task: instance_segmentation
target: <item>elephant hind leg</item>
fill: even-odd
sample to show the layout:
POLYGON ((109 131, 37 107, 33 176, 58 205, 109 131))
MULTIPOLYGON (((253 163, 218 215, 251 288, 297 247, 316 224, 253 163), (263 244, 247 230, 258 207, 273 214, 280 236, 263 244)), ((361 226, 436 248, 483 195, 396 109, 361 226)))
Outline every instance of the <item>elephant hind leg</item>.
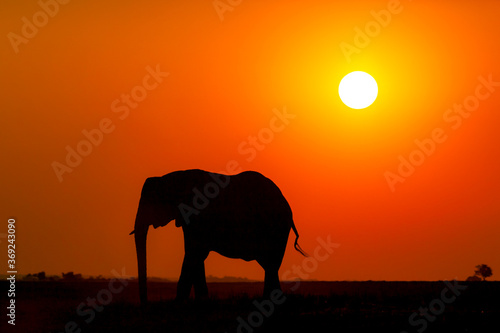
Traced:
POLYGON ((258 260, 258 262, 263 268, 265 272, 264 285, 264 297, 266 298, 270 296, 272 291, 277 289, 281 290, 278 272, 279 268, 281 264, 281 260, 277 261, 267 260, 258 260))
POLYGON ((280 281, 279 280, 278 269, 275 269, 269 268, 265 270, 264 292, 263 296, 266 298, 270 297, 271 293, 275 290, 279 290, 281 291, 280 281))
POLYGON ((278 272, 281 265, 285 250, 288 236, 288 231, 286 237, 275 243, 276 246, 265 252, 257 261, 261 265, 265 272, 264 287, 264 297, 268 298, 274 290, 282 290, 280 285, 279 276, 278 272))

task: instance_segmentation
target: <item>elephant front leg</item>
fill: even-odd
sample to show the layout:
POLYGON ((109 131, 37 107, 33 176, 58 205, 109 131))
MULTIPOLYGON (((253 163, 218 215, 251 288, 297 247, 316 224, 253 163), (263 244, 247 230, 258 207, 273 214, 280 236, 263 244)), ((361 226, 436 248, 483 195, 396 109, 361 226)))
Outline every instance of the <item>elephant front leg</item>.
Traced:
POLYGON ((177 287, 177 293, 176 300, 181 301, 188 299, 193 285, 194 285, 195 294, 196 298, 206 298, 208 295, 208 290, 206 282, 204 263, 206 256, 190 255, 186 255, 183 262, 181 273, 177 287))
POLYGON ((177 286, 177 290, 176 301, 183 301, 188 299, 193 285, 193 276, 195 265, 193 261, 190 257, 186 256, 185 255, 183 263, 180 277, 177 286))
POLYGON ((195 293, 195 297, 198 299, 204 299, 208 297, 208 290, 206 282, 206 278, 204 265, 204 261, 200 260, 196 265, 194 275, 194 279, 193 281, 195 293))

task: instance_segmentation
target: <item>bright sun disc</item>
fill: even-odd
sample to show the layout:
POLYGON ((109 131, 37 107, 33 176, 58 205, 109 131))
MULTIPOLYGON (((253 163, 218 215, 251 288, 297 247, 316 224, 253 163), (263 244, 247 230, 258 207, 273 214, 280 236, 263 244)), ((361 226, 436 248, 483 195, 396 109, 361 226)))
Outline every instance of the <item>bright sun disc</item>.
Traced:
POLYGON ((344 104, 353 109, 362 109, 371 105, 377 97, 378 93, 378 85, 374 78, 368 73, 360 71, 355 71, 344 76, 339 85, 339 95, 344 104))

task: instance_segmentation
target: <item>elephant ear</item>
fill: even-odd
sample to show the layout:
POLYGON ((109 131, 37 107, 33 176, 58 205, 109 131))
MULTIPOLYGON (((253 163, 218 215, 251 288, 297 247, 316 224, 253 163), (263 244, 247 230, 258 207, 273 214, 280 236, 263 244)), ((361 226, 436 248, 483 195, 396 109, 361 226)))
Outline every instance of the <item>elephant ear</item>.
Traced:
POLYGON ((164 199, 173 204, 177 206, 180 203, 189 201, 193 196, 193 190, 196 184, 195 180, 190 176, 189 172, 185 171, 176 171, 171 173, 167 174, 162 177, 162 181, 164 188, 164 199))
POLYGON ((161 178, 157 177, 151 177, 146 179, 145 183, 142 190, 141 197, 140 205, 142 214, 146 221, 150 221, 150 225, 151 225, 155 228, 166 225, 168 221, 164 222, 163 213, 161 190, 161 178))
POLYGON ((178 227, 186 226, 193 222, 194 222, 199 219, 199 217, 200 211, 193 207, 193 203, 191 202, 187 204, 183 202, 176 207, 176 214, 175 225, 178 227))
POLYGON ((192 217, 196 216, 192 212, 196 210, 193 206, 193 202, 195 195, 195 189, 204 184, 203 172, 199 170, 189 170, 185 171, 178 171, 170 173, 162 177, 164 181, 164 186, 168 189, 166 190, 167 196, 166 200, 175 208, 175 224, 177 228, 189 224, 189 221, 186 221, 186 216, 192 217))
POLYGON ((165 184, 161 177, 151 177, 147 178, 142 190, 138 214, 140 214, 141 220, 156 228, 165 226, 172 220, 177 218, 177 209, 169 202, 165 184))

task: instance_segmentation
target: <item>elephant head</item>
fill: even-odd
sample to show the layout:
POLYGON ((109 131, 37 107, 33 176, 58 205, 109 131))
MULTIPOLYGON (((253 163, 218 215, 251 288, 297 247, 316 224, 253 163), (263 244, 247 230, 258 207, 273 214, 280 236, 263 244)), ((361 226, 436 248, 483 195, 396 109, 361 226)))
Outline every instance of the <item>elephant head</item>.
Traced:
MULTIPOLYGON (((135 222, 135 229, 129 234, 135 234, 135 241, 137 257, 140 298, 141 303, 144 304, 147 302, 147 285, 146 283, 147 277, 146 240, 150 224, 155 228, 166 225, 177 217, 176 211, 176 207, 172 199, 172 194, 170 193, 167 185, 162 177, 151 177, 146 180, 143 186, 140 200, 135 222)), ((179 226, 178 222, 176 219, 176 226, 179 226)))

